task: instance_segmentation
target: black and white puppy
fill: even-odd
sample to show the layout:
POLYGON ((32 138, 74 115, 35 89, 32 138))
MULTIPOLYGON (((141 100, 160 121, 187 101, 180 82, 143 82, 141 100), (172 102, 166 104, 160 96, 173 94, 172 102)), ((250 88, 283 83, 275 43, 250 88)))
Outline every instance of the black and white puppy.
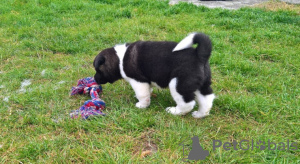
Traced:
POLYGON ((195 105, 195 99, 199 105, 199 110, 192 113, 193 117, 200 118, 207 116, 212 106, 215 96, 211 87, 211 73, 209 63, 209 59, 212 49, 212 45, 208 36, 202 33, 193 33, 184 38, 180 43, 165 41, 139 41, 132 43, 117 45, 111 48, 108 48, 100 52, 95 59, 93 64, 96 71, 94 78, 98 84, 112 83, 122 78, 129 82, 133 89, 139 102, 135 103, 137 108, 147 108, 150 104, 151 87, 156 86, 156 87, 165 88, 169 87, 171 94, 177 105, 176 107, 169 107, 165 110, 174 115, 183 115, 191 111, 195 105), (198 44, 196 48, 192 48, 193 44, 198 44))

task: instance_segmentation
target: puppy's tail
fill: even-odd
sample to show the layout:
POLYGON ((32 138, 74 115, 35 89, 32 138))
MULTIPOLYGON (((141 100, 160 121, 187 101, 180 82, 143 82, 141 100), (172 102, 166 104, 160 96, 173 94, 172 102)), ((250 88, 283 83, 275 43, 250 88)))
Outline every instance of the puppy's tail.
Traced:
POLYGON ((177 44, 177 45, 173 50, 173 52, 183 50, 189 48, 193 46, 193 44, 198 44, 198 46, 196 48, 197 56, 201 59, 205 61, 208 60, 211 54, 212 48, 212 44, 210 38, 206 35, 202 33, 191 33, 185 38, 177 44))

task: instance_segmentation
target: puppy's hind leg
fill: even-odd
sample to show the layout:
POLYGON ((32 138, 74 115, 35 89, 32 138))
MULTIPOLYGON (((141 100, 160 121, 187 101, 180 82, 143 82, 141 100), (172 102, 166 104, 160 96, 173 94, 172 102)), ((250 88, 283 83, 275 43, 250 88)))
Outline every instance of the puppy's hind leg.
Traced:
MULTIPOLYGON (((195 105, 195 101, 193 100, 194 98, 190 99, 192 100, 187 102, 183 99, 185 98, 179 93, 178 92, 176 88, 177 88, 177 78, 174 78, 170 81, 169 86, 169 87, 171 94, 177 105, 176 107, 170 107, 166 108, 167 112, 168 112, 174 115, 184 115, 192 110, 195 105)), ((190 93, 189 97, 194 97, 194 93, 190 93)))
POLYGON ((204 95, 198 90, 195 93, 197 102, 198 102, 199 107, 198 111, 194 111, 192 114, 193 117, 196 118, 202 118, 208 116, 211 108, 212 108, 213 102, 214 98, 215 100, 215 95, 212 93, 204 95))
POLYGON ((141 108, 145 108, 149 106, 150 104, 150 97, 151 91, 150 84, 146 83, 139 82, 135 80, 131 79, 130 78, 129 82, 134 90, 137 98, 139 102, 136 103, 136 107, 141 108))

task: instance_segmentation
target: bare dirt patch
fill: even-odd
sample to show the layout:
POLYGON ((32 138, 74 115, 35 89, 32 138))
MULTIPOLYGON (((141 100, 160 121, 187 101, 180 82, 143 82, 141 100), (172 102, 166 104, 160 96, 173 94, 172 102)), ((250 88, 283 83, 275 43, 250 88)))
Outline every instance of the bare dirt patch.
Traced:
POLYGON ((149 129, 149 130, 141 134, 142 135, 138 138, 137 139, 137 143, 135 149, 134 147, 134 151, 133 156, 137 157, 144 158, 148 156, 150 156, 156 152, 157 152, 158 148, 157 143, 156 145, 157 141, 154 138, 152 134, 156 132, 152 129, 149 129))

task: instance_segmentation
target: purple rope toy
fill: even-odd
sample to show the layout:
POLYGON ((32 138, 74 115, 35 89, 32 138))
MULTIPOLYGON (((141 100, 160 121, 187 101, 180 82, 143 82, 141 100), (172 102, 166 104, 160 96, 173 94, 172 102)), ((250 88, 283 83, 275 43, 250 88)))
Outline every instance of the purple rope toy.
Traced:
POLYGON ((95 82, 94 78, 90 77, 89 77, 82 79, 78 80, 78 83, 76 87, 72 87, 71 92, 71 96, 77 94, 90 94, 92 100, 89 100, 85 102, 83 106, 82 106, 77 110, 75 110, 71 111, 70 116, 72 118, 78 118, 80 115, 82 119, 86 119, 90 117, 91 116, 96 116, 100 115, 105 116, 105 115, 102 111, 105 107, 105 102, 99 98, 99 95, 102 91, 102 87, 95 82))

